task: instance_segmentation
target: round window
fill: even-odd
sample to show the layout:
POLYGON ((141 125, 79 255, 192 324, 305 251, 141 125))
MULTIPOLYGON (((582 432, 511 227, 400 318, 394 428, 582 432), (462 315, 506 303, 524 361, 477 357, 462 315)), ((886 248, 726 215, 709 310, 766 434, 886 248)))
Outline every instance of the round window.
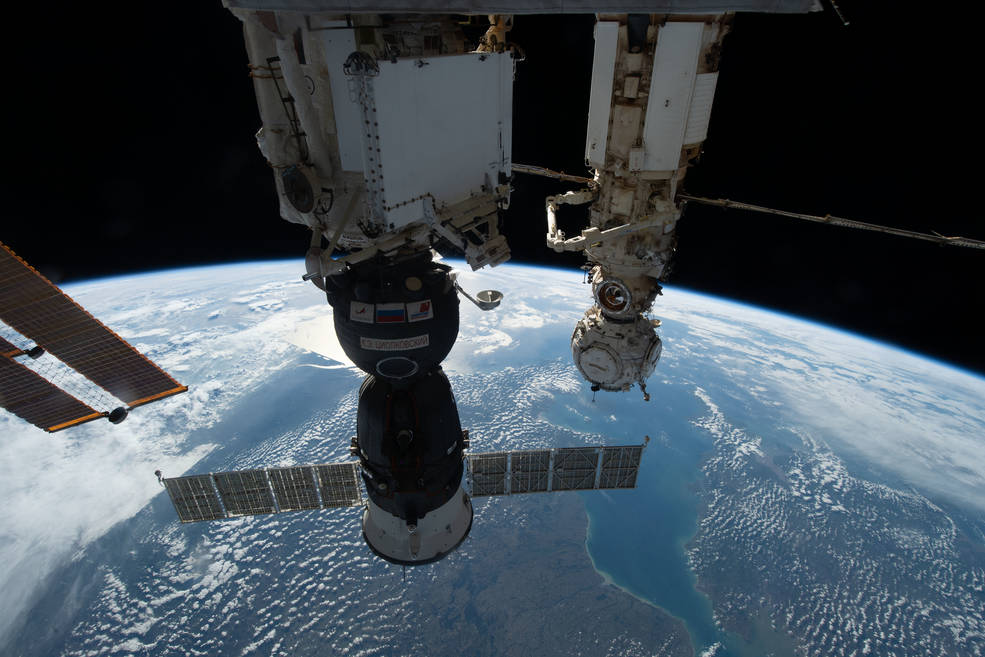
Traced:
POLYGON ((410 377, 416 374, 419 369, 418 365, 415 361, 403 356, 395 356, 382 359, 376 363, 376 371, 383 377, 391 379, 401 379, 410 377))

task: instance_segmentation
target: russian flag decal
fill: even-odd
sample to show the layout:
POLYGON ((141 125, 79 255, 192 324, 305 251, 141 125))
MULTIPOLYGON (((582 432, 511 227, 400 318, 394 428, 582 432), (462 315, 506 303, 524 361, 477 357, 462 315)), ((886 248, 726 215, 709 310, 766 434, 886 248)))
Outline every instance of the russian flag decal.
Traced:
POLYGON ((375 312, 376 323, 404 323, 406 318, 405 308, 405 304, 401 303, 393 303, 389 304, 377 304, 375 312))
POLYGON ((350 301, 350 321, 373 324, 374 320, 374 305, 363 303, 356 301, 350 301))
POLYGON ((406 304, 407 316, 407 322, 414 322, 428 320, 433 318, 433 311, 430 299, 406 304))

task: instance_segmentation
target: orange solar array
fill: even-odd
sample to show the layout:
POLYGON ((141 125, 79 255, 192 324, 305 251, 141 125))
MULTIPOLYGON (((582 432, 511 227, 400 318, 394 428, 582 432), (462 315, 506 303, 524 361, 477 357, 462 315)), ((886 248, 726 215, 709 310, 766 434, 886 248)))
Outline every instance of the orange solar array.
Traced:
POLYGON ((10 358, 23 354, 22 350, 11 343, 1 336, 0 337, 0 355, 10 358))
MULTIPOLYGON (((5 350, 4 355, 0 355, 0 405, 24 420, 48 431, 55 431, 105 416, 52 384, 31 370, 7 356, 5 350)), ((0 338, 3 343, 10 344, 0 338)))
MULTIPOLYGON (((130 408, 188 390, 81 307, 0 242, 0 319, 90 380, 127 404, 130 408)), ((22 368, 8 358, 1 359, 22 368)), ((5 377, 10 367, 5 363, 5 377)), ((1 354, 8 350, 0 346, 1 354)))

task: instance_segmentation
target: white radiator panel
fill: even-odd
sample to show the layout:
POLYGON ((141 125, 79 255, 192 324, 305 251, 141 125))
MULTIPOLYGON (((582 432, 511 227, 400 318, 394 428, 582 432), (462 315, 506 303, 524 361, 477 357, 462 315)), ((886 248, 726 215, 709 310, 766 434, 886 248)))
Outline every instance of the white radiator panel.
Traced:
POLYGON ((693 92, 704 25, 700 23, 684 22, 670 22, 659 28, 644 128, 644 171, 666 171, 678 168, 693 92))
POLYGON ((604 165, 609 125, 615 62, 618 40, 619 26, 618 22, 598 22, 595 27, 595 45, 586 142, 585 157, 590 166, 601 169, 604 165))
POLYGON ((697 75, 683 143, 687 145, 700 143, 706 139, 707 135, 718 77, 718 72, 697 75))

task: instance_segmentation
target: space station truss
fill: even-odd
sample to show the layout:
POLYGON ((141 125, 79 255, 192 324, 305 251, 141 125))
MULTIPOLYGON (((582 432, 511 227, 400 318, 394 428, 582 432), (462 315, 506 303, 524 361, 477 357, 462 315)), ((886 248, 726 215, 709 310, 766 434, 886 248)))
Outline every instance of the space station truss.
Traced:
POLYGON ((25 420, 48 431, 55 431, 108 415, 107 411, 98 411, 65 391, 16 359, 28 356, 34 359, 47 352, 131 408, 188 390, 90 314, 7 247, 0 242, 0 320, 35 346, 27 350, 18 347, 5 338, 0 338, 0 405, 25 420))
POLYGON ((296 12, 312 14, 394 13, 499 14, 531 14, 628 13, 717 14, 726 11, 740 11, 764 13, 804 13, 822 10, 818 0, 656 0, 650 2, 640 2, 631 0, 530 0, 521 3, 511 0, 415 0, 357 0, 225 0, 225 5, 232 9, 296 12))
POLYGON ((164 484, 181 521, 185 523, 245 516, 328 508, 361 506, 364 502, 358 462, 296 466, 205 474, 163 479, 164 484))
POLYGON ((473 497, 579 490, 635 488, 644 445, 632 446, 562 448, 469 454, 467 458, 471 476, 473 497))

